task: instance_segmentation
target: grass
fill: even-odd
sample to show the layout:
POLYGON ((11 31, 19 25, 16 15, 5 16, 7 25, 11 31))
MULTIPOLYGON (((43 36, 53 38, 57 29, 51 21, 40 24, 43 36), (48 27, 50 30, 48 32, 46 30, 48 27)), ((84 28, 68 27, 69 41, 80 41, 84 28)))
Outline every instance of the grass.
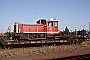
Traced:
POLYGON ((53 46, 49 46, 35 47, 21 48, 14 48, 10 49, 0 50, 0 56, 1 60, 3 58, 8 58, 9 59, 10 58, 24 56, 35 55, 46 54, 50 54, 54 52, 62 52, 66 51, 67 52, 71 52, 83 50, 87 50, 90 49, 90 41, 85 41, 87 42, 84 42, 79 45, 65 45, 53 46))

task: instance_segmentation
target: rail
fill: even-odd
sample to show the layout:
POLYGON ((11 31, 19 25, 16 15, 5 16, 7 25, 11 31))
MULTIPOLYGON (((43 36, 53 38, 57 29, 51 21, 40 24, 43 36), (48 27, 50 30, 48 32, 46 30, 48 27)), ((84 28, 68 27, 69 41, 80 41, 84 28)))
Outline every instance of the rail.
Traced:
POLYGON ((64 58, 60 58, 52 59, 50 60, 90 60, 90 54, 85 54, 85 55, 73 56, 64 58))

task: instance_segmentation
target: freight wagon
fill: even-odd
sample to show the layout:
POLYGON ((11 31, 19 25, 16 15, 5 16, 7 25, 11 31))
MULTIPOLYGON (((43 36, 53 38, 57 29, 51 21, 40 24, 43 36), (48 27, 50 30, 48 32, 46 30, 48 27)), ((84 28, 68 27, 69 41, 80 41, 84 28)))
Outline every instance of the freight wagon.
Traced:
POLYGON ((15 22, 14 25, 14 32, 12 32, 12 30, 10 26, 8 27, 9 33, 4 36, 5 37, 0 37, 0 44, 2 47, 3 48, 8 47, 19 46, 17 47, 24 46, 32 46, 36 45, 37 47, 37 45, 48 44, 54 44, 69 43, 70 44, 78 42, 79 43, 84 40, 84 36, 82 37, 78 37, 77 39, 74 35, 74 37, 68 36, 63 36, 59 33, 62 33, 59 31, 58 24, 58 20, 54 19, 50 18, 52 19, 40 19, 35 23, 37 24, 23 24, 19 22, 15 22))

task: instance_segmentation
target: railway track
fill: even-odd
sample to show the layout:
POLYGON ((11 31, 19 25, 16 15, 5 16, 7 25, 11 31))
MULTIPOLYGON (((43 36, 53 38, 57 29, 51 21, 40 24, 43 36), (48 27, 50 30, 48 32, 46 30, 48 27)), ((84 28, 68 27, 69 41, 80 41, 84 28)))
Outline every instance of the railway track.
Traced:
POLYGON ((75 56, 71 57, 61 58, 51 59, 54 60, 90 60, 90 54, 86 54, 86 55, 75 56))

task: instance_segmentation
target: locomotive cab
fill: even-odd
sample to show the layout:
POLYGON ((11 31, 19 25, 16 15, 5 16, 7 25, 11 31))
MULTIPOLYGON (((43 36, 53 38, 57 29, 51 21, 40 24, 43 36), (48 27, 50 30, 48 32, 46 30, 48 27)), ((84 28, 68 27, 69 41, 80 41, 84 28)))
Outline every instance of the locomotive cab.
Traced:
POLYGON ((47 21, 47 33, 55 34, 58 33, 58 20, 55 20, 51 19, 47 21))
POLYGON ((41 24, 44 25, 44 31, 48 34, 54 34, 58 33, 58 20, 55 20, 51 18, 52 19, 47 20, 49 19, 41 19, 37 21, 37 24, 41 24))
POLYGON ((41 24, 44 25, 44 31, 48 34, 57 34, 58 32, 58 20, 55 20, 51 18, 52 19, 47 20, 49 19, 41 19, 37 21, 37 24, 41 24))

